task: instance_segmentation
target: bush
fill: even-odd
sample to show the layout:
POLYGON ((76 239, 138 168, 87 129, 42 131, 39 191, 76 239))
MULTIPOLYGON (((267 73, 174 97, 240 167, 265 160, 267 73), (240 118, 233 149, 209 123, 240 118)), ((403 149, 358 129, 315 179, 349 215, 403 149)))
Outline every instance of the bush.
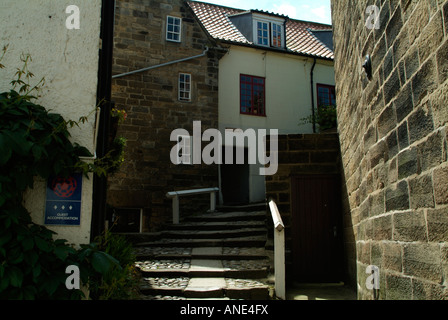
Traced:
MULTIPOLYGON (((337 126, 337 110, 335 105, 330 105, 326 106, 320 106, 316 112, 314 122, 319 125, 319 130, 322 131, 329 129, 336 128, 337 126)), ((313 123, 313 117, 309 116, 301 119, 300 125, 311 123, 313 123)))
MULTIPOLYGON (((120 262, 107 252, 101 251, 102 247, 96 243, 81 245, 81 249, 76 249, 64 240, 53 240, 54 232, 43 226, 35 224, 32 220, 30 214, 23 205, 23 194, 27 188, 33 188, 35 177, 39 176, 46 180, 51 176, 66 177, 82 167, 84 175, 96 168, 81 161, 80 156, 92 156, 87 149, 71 142, 68 129, 77 123, 70 121, 65 121, 61 115, 48 112, 45 108, 32 102, 36 98, 30 94, 38 91, 38 86, 44 83, 43 79, 34 87, 29 86, 29 79, 34 76, 27 70, 27 64, 31 60, 29 56, 22 56, 23 68, 17 70, 16 79, 12 81, 13 88, 8 92, 0 93, 0 269, 0 299, 79 299, 83 297, 82 290, 68 290, 65 285, 68 275, 64 272, 69 265, 79 266, 81 282, 88 287, 93 279, 102 279, 122 270, 120 262)), ((115 242, 116 248, 125 248, 124 242, 119 242, 119 246, 115 242)), ((116 254, 121 258, 117 251, 110 249, 111 253, 116 254)), ((115 296, 109 292, 108 297, 115 296)), ((79 121, 85 121, 84 117, 79 121)))
POLYGON ((134 298, 138 293, 138 286, 139 274, 134 266, 135 258, 133 251, 132 245, 128 242, 124 236, 114 234, 107 230, 104 234, 96 239, 99 248, 106 253, 115 258, 119 261, 119 265, 114 266, 105 274, 101 278, 90 282, 90 293, 97 299, 104 300, 129 299, 134 298))

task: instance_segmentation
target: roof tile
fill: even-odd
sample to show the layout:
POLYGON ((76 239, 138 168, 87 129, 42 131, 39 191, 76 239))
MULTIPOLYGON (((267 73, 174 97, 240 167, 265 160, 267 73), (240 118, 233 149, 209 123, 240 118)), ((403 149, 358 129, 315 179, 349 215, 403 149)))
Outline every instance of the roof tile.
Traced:
MULTIPOLYGON (((189 5, 211 37, 215 39, 240 44, 256 46, 246 38, 235 26, 228 17, 232 15, 247 12, 247 10, 233 8, 195 1, 187 1, 188 6, 189 5)), ((286 44, 287 50, 294 53, 307 55, 329 59, 334 59, 334 54, 332 50, 326 46, 313 35, 311 31, 316 30, 332 30, 332 26, 324 24, 317 23, 298 20, 288 18, 286 25, 286 44)), ((271 13, 259 10, 252 10, 252 12, 263 13, 271 15, 271 13)), ((286 16, 274 14, 286 18, 286 16)))

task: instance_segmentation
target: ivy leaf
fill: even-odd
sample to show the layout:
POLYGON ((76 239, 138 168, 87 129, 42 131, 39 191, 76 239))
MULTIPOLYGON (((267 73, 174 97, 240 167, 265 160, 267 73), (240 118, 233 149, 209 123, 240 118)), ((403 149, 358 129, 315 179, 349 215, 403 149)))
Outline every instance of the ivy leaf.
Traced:
POLYGON ((43 147, 40 146, 36 144, 32 146, 32 153, 35 159, 38 161, 41 159, 43 153, 45 152, 43 147))
POLYGON ((48 241, 45 240, 38 236, 34 239, 37 247, 41 250, 45 252, 50 252, 51 250, 51 248, 48 242, 48 241))
POLYGON ((60 259, 60 260, 65 261, 69 254, 73 253, 74 250, 71 248, 67 246, 59 246, 61 247, 56 247, 54 250, 55 255, 60 259))
POLYGON ((48 277, 43 286, 49 296, 52 296, 55 292, 57 289, 60 284, 61 286, 61 282, 59 278, 60 277, 54 276, 50 276, 52 277, 48 277))
POLYGON ((26 300, 34 300, 37 293, 37 289, 35 287, 31 286, 27 286, 22 289, 23 293, 23 298, 26 300))
POLYGON ((101 251, 97 251, 99 252, 94 252, 92 256, 92 265, 94 269, 102 274, 106 274, 112 267, 114 265, 119 265, 118 261, 114 258, 101 251))
POLYGON ((41 266, 42 265, 39 264, 35 265, 32 269, 32 273, 34 278, 40 277, 39 276, 41 273, 41 266))
POLYGON ((12 151, 8 143, 7 144, 7 139, 5 139, 4 134, 3 135, 0 131, 0 165, 2 165, 6 164, 11 157, 12 153, 12 151))
POLYGON ((36 264, 39 258, 39 256, 34 249, 33 251, 27 252, 27 254, 25 256, 25 262, 31 267, 33 267, 33 271, 34 271, 34 267, 36 264))
POLYGON ((24 256, 21 250, 20 251, 20 247, 17 246, 8 251, 8 258, 7 256, 8 263, 13 265, 21 263, 24 259, 24 256))
POLYGON ((25 237, 21 243, 24 251, 28 251, 32 249, 34 246, 34 242, 31 236, 26 238, 25 237))
POLYGON ((27 156, 30 150, 33 145, 33 143, 25 139, 24 135, 20 132, 14 131, 4 131, 5 135, 9 138, 11 143, 10 144, 13 150, 20 155, 25 156, 27 156))
POLYGON ((0 235, 0 247, 3 247, 4 245, 5 244, 11 240, 12 236, 12 234, 8 231, 6 231, 6 232, 0 235))
POLYGON ((23 279, 23 274, 21 270, 19 268, 15 267, 10 267, 8 271, 7 269, 7 276, 9 277, 11 285, 15 287, 20 287, 22 283, 23 279))
MULTIPOLYGON (((9 277, 3 276, 4 277, 0 277, 0 292, 1 292, 6 289, 9 285, 10 281, 9 277)), ((5 271, 4 273, 6 273, 5 271)))

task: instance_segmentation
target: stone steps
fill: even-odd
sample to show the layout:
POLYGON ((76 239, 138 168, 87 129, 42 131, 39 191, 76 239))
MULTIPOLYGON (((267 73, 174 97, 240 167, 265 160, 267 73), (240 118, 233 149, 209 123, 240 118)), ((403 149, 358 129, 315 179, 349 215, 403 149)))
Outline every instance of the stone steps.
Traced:
POLYGON ((264 211, 241 211, 239 212, 230 212, 208 213, 187 218, 181 224, 170 226, 158 234, 158 237, 141 235, 133 238, 135 250, 137 257, 136 266, 142 275, 141 286, 142 299, 164 300, 183 299, 268 299, 272 287, 267 281, 271 263, 265 250, 267 235, 265 224, 266 215, 264 211))
POLYGON ((207 259, 214 260, 212 259, 225 260, 259 260, 266 259, 265 250, 264 248, 242 248, 220 247, 207 247, 185 248, 178 248, 174 247, 169 251, 165 251, 160 248, 148 247, 140 247, 135 250, 137 256, 137 260, 141 261, 144 260, 160 260, 193 259, 207 259))
POLYGON ((265 260, 228 260, 206 259, 194 259, 190 260, 184 259, 178 259, 174 260, 160 260, 142 261, 136 262, 136 266, 140 269, 143 276, 154 277, 180 276, 191 277, 217 277, 240 278, 254 279, 267 277, 269 270, 269 261, 265 260))
POLYGON ((165 227, 165 232, 182 231, 217 231, 232 230, 236 230, 244 228, 253 228, 251 229, 265 228, 265 221, 250 221, 250 225, 247 224, 247 221, 215 221, 211 220, 213 221, 183 222, 182 224, 174 225, 170 225, 165 227))
POLYGON ((195 215, 185 218, 183 222, 200 222, 198 223, 207 222, 231 222, 236 223, 246 221, 251 221, 249 222, 258 221, 266 221, 266 213, 263 211, 248 212, 244 211, 239 211, 237 212, 222 212, 208 213, 199 215, 195 215))
POLYGON ((164 239, 156 241, 139 243, 134 246, 138 247, 193 247, 259 247, 263 246, 266 242, 266 236, 249 236, 247 237, 243 237, 227 239, 164 239))
POLYGON ((163 297, 174 297, 186 299, 218 299, 218 298, 254 300, 265 300, 269 299, 269 293, 263 279, 249 281, 246 279, 224 278, 202 278, 198 277, 194 278, 181 277, 179 278, 143 278, 140 291, 146 296, 150 296, 154 299, 158 296, 160 300, 163 297))

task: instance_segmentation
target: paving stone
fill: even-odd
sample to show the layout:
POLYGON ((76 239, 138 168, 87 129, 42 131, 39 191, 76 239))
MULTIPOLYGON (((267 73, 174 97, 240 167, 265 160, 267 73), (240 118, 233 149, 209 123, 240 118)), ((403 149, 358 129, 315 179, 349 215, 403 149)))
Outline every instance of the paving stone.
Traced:
POLYGON ((193 248, 191 253, 193 256, 210 255, 222 255, 223 253, 223 248, 221 247, 199 247, 197 248, 193 248))
POLYGON ((191 221, 176 226, 169 232, 159 232, 163 236, 159 240, 135 244, 135 254, 140 258, 134 264, 142 273, 141 286, 142 300, 173 300, 196 299, 269 299, 269 285, 259 278, 266 277, 270 264, 265 248, 267 232, 261 219, 265 217, 265 212, 227 212, 201 215, 208 218, 206 222, 201 220, 201 216, 197 216, 191 221), (213 239, 196 239, 192 235, 201 236, 213 235, 213 239), (264 235, 254 234, 254 230, 264 235), (198 224, 197 230, 193 227, 198 224), (264 230, 259 228, 263 225, 264 230))
POLYGON ((192 259, 191 262, 190 271, 223 271, 223 264, 221 260, 216 260, 196 259, 192 259))

